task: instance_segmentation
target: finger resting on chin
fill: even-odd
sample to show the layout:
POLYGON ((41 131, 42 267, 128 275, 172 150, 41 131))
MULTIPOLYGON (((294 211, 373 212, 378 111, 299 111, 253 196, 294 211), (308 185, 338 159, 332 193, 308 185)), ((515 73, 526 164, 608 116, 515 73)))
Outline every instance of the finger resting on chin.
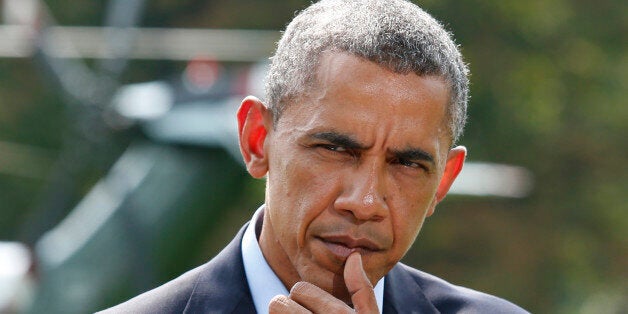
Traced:
POLYGON ((277 295, 270 301, 268 310, 270 314, 288 313, 313 313, 298 303, 288 297, 284 295, 277 295))
POLYGON ((352 253, 348 258, 345 266, 344 273, 344 280, 350 294, 354 294, 357 290, 366 289, 373 290, 373 285, 369 280, 363 268, 361 255, 358 253, 352 253))
POLYGON ((348 257, 344 271, 344 277, 346 285, 351 296, 351 300, 357 313, 377 313, 379 312, 373 286, 366 274, 363 267, 361 255, 358 253, 353 253, 348 257))

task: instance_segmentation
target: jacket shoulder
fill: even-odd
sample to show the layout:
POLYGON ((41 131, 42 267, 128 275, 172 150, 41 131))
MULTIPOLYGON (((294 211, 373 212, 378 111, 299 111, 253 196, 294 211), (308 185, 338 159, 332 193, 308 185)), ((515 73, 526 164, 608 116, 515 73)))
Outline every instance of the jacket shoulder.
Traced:
POLYGON ((530 313, 522 308, 504 299, 467 288, 455 285, 435 276, 415 269, 400 263, 398 266, 411 276, 414 281, 420 286, 422 291, 427 298, 433 305, 437 309, 442 313, 530 313))

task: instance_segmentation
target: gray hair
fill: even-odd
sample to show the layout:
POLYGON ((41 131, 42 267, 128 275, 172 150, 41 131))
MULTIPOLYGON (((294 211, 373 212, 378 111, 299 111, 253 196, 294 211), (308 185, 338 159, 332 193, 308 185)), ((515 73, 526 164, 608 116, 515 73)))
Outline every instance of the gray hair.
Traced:
POLYGON ((456 142, 462 133, 466 119, 466 111, 469 91, 468 70, 456 45, 451 36, 440 23, 416 5, 404 0, 323 0, 312 5, 297 15, 287 27, 279 43, 266 78, 267 104, 272 112, 275 125, 288 103, 305 94, 316 78, 316 70, 322 53, 330 51, 348 52, 376 63, 400 74, 414 73, 421 76, 434 75, 442 78, 449 84, 450 96, 447 114, 452 142, 456 142))

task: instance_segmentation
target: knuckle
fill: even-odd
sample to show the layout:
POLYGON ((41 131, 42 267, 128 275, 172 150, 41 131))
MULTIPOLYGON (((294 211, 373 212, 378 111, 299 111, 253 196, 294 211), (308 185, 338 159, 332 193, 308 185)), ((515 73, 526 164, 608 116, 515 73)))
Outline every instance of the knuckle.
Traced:
POLYGON ((285 310, 289 308, 289 304, 290 302, 289 298, 283 295, 279 295, 272 298, 269 304, 269 312, 272 313, 280 313, 285 312, 285 310))
POLYGON ((290 296, 299 295, 309 295, 307 294, 311 292, 311 284, 310 284, 306 282, 298 282, 291 288, 290 292, 290 296))

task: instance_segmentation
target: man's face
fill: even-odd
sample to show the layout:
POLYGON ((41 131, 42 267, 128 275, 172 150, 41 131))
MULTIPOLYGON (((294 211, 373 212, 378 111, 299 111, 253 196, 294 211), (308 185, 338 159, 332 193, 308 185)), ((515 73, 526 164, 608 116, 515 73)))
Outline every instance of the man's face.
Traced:
POLYGON ((260 243, 265 257, 283 282, 289 287, 297 281, 308 281, 339 297, 346 293, 342 276, 345 259, 354 249, 361 253, 365 270, 372 284, 382 278, 403 256, 414 242, 425 218, 431 214, 438 200, 437 191, 448 155, 450 141, 446 125, 447 85, 437 78, 394 73, 376 64, 345 53, 328 53, 322 57, 318 70, 318 83, 311 93, 287 107, 274 128, 267 122, 263 151, 267 177, 266 208, 260 243))

